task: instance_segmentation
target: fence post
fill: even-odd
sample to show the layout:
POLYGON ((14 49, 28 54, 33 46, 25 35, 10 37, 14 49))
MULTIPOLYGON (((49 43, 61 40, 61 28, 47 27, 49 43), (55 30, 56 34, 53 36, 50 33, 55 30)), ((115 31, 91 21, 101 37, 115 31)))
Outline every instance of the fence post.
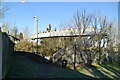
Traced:
POLYGON ((0 27, 0 80, 2 79, 2 32, 0 27))

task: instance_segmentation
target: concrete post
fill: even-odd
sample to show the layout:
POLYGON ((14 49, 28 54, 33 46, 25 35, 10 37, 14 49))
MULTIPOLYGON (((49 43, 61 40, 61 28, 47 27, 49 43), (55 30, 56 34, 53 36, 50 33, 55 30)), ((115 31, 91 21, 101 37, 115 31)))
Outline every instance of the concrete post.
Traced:
POLYGON ((37 40, 36 45, 36 52, 38 55, 38 17, 36 16, 34 16, 36 29, 37 40))
POLYGON ((2 79, 2 36, 1 27, 0 30, 0 80, 2 79))

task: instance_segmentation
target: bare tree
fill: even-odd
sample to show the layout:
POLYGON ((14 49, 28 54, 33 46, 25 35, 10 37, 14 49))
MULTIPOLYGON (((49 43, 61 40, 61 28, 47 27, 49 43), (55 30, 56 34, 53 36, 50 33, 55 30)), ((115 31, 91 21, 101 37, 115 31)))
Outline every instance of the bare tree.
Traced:
POLYGON ((91 20, 92 16, 89 14, 87 14, 85 8, 81 14, 78 10, 74 15, 73 17, 74 25, 74 26, 78 27, 80 29, 80 33, 85 33, 86 28, 90 25, 91 20))
POLYGON ((109 50, 113 50, 113 47, 116 47, 118 43, 117 40, 117 32, 118 34, 117 29, 117 24, 115 20, 114 20, 109 23, 109 27, 107 33, 108 31, 107 36, 108 36, 107 45, 109 49, 109 50))
POLYGON ((100 20, 100 11, 98 14, 98 9, 97 11, 93 13, 91 21, 91 24, 94 29, 95 35, 97 33, 98 29, 98 27, 100 22, 99 18, 100 20))
POLYGON ((17 36, 18 34, 18 29, 16 25, 12 26, 10 26, 10 30, 9 31, 10 35, 14 36, 15 37, 19 37, 17 36))
POLYGON ((73 19, 75 23, 74 24, 75 27, 79 27, 78 28, 81 34, 81 16, 79 12, 77 11, 75 15, 74 13, 73 19))
POLYGON ((22 30, 23 32, 24 38, 29 38, 30 34, 30 31, 28 27, 24 27, 22 30))
POLYGON ((95 20, 94 22, 94 26, 93 26, 94 28, 97 20, 98 23, 97 23, 100 27, 101 28, 96 28, 99 30, 96 35, 95 35, 92 37, 93 45, 97 43, 96 47, 95 45, 94 48, 98 49, 98 50, 97 54, 94 55, 94 59, 98 62, 97 63, 101 64, 105 58, 106 59, 108 56, 108 48, 110 51, 110 47, 108 46, 112 46, 113 47, 114 42, 115 44, 115 38, 116 40, 115 36, 115 32, 114 28, 115 30, 115 25, 112 24, 114 24, 113 20, 112 22, 109 22, 107 17, 106 16, 102 16, 97 19, 95 17, 96 22, 95 20), (112 41, 112 45, 111 43, 112 41))
POLYGON ((6 6, 3 6, 2 4, 2 0, 0 0, 0 19, 1 19, 5 16, 6 12, 10 9, 6 6))
MULTIPOLYGON (((87 65, 90 65, 92 62, 100 64, 106 59, 108 59, 108 52, 109 54, 108 49, 109 49, 108 45, 110 45, 113 39, 113 44, 115 41, 115 22, 110 22, 107 17, 107 16, 100 15, 98 12, 95 12, 93 15, 87 14, 85 10, 84 9, 82 13, 81 13, 78 11, 74 14, 73 19, 73 23, 74 21, 73 25, 78 28, 81 34, 84 33, 85 33, 86 29, 90 26, 92 26, 93 31, 94 30, 93 34, 89 38, 81 37, 77 38, 77 39, 75 38, 70 42, 72 47, 71 51, 65 51, 67 56, 67 52, 68 52, 69 56, 68 54, 68 58, 70 55, 75 55, 73 56, 78 55, 74 58, 78 60, 76 61, 75 62, 79 62, 87 65), (76 39, 76 42, 72 41, 75 39, 76 39), (79 56, 79 58, 76 57, 79 56), (72 49, 75 48, 77 49, 72 49)), ((71 47, 69 46, 65 46, 69 48, 71 47)), ((72 56, 71 59, 69 60, 72 60, 72 56)), ((111 46, 113 46, 112 44, 111 46)), ((73 63, 75 64, 74 62, 73 63)))
POLYGON ((6 33, 15 37, 17 37, 18 31, 18 30, 16 25, 12 26, 11 25, 7 23, 3 23, 1 27, 3 32, 7 32, 6 33))
POLYGON ((9 33, 10 25, 7 24, 9 23, 3 23, 1 27, 3 32, 9 33))
MULTIPOLYGON (((8 8, 5 4, 5 6, 2 5, 2 0, 0 0, 0 19, 1 21, 3 17, 4 19, 4 15, 5 17, 7 10, 8 12, 8 8)), ((3 32, 9 33, 10 27, 11 26, 7 23, 0 23, 2 24, 1 27, 3 32)))

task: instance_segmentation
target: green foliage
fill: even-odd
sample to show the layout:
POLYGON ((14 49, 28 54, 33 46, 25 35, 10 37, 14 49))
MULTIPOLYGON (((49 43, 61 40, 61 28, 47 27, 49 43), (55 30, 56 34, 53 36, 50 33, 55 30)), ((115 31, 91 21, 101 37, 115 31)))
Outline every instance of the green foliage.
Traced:
POLYGON ((33 47, 34 46, 33 43, 29 42, 26 38, 25 40, 22 40, 15 45, 15 49, 27 50, 31 50, 33 47))
POLYGON ((89 68, 89 67, 84 68, 82 67, 78 67, 77 71, 80 71, 78 72, 83 73, 89 76, 96 78, 119 78, 120 74, 120 69, 118 65, 120 63, 117 63, 113 62, 115 63, 101 64, 103 65, 94 64, 93 67, 89 68))
POLYGON ((83 49, 81 50, 86 52, 91 50, 87 48, 83 48, 85 49, 83 49))
POLYGON ((47 30, 49 33, 51 30, 51 24, 49 24, 49 28, 48 26, 47 30))
POLYGON ((54 31, 58 30, 56 29, 55 27, 54 31))
POLYGON ((21 31, 19 35, 18 35, 20 40, 24 39, 23 38, 23 33, 21 31))
POLYGON ((117 44, 118 51, 120 54, 120 43, 117 44))
POLYGON ((40 52, 44 55, 51 55, 58 51, 59 48, 64 48, 71 40, 71 38, 48 38, 46 39, 42 39, 42 41, 39 51, 40 49, 40 52))

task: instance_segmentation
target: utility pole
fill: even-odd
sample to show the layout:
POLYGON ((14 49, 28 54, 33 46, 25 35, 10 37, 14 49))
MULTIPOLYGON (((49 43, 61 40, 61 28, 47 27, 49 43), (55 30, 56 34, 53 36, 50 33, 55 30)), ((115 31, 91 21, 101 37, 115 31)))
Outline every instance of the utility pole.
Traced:
POLYGON ((36 46, 36 54, 38 54, 38 17, 36 16, 34 16, 35 21, 36 31, 37 38, 35 39, 37 39, 36 46))
POLYGON ((76 70, 76 39, 74 38, 75 45, 74 46, 74 70, 76 70))

